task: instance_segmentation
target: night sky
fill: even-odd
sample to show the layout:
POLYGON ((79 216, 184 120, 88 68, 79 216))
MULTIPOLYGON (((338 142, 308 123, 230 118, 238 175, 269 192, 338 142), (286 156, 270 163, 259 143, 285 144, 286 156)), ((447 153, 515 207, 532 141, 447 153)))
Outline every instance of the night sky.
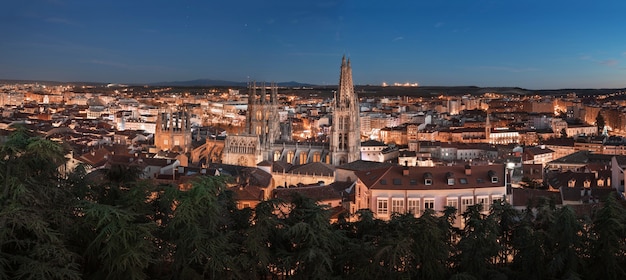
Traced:
POLYGON ((259 1, 111 0, 34 0, 30 1, 5 1, 0 7, 0 78, 127 83, 143 83, 200 79, 290 81, 318 84, 337 84, 341 59, 344 54, 352 60, 354 83, 359 84, 375 84, 401 82, 417 82, 421 85, 517 86, 532 89, 626 87, 626 1, 495 0, 491 1, 372 1, 366 0, 320 1, 259 1))

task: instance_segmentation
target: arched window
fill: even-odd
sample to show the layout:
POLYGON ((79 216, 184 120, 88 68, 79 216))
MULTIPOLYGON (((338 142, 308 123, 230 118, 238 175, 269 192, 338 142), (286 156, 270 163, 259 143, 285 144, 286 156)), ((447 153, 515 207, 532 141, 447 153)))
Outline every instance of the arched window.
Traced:
POLYGON ((293 151, 289 151, 287 154, 287 161, 288 163, 292 163, 294 157, 294 153, 293 151))
POLYGON ((319 152, 315 152, 313 155, 313 162, 320 162, 321 160, 321 154, 319 152))
POLYGON ((344 157, 340 157, 339 164, 339 165, 343 165, 343 164, 347 163, 347 159, 344 157))
POLYGON ((306 164, 307 156, 306 152, 300 152, 299 159, 299 164, 303 165, 301 164, 306 164))
POLYGON ((280 159, 280 155, 281 157, 280 151, 274 151, 274 161, 279 161, 280 159))
POLYGON ((343 149, 343 134, 340 133, 338 137, 339 142, 338 145, 338 149, 343 149))

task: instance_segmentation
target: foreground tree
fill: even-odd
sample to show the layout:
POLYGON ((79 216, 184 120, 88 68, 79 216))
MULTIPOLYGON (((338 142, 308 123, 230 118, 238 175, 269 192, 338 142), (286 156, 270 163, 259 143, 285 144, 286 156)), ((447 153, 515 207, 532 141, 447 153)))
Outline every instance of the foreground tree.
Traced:
POLYGON ((64 162, 64 150, 59 144, 30 134, 26 130, 17 129, 0 148, 0 177, 4 187, 0 195, 0 279, 80 279, 78 256, 68 249, 66 230, 72 225, 71 203, 72 197, 61 185, 56 168, 64 162))
POLYGON ((624 209, 618 202, 614 194, 607 197, 602 208, 598 211, 594 217, 591 230, 590 255, 590 273, 588 277, 602 279, 626 279, 626 213, 624 209))

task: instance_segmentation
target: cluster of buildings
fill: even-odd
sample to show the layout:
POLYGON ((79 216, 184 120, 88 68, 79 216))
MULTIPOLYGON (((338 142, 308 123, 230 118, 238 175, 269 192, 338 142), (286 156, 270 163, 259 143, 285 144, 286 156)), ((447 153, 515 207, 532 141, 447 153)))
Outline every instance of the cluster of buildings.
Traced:
POLYGON ((548 197, 558 204, 578 205, 582 209, 599 201, 601 197, 614 193, 624 196, 624 170, 626 166, 626 139, 620 136, 626 129, 626 115, 618 103, 602 105, 584 103, 574 95, 563 97, 515 96, 490 93, 479 96, 383 97, 360 98, 354 88, 350 61, 344 58, 341 63, 339 85, 331 98, 311 96, 307 98, 282 93, 276 84, 251 83, 244 94, 238 90, 211 90, 202 94, 181 93, 172 88, 106 87, 46 86, 35 84, 4 85, 0 87, 0 142, 18 125, 25 126, 53 140, 67 143, 71 148, 61 172, 66 174, 79 164, 85 164, 93 174, 117 164, 138 166, 145 179, 184 186, 186 181, 196 176, 231 175, 234 179, 231 186, 240 207, 253 207, 261 201, 272 198, 289 199, 294 192, 305 194, 330 207, 335 215, 356 213, 359 209, 370 209, 378 218, 388 219, 395 213, 412 213, 418 215, 427 209, 443 211, 447 205, 457 208, 460 215, 468 206, 480 203, 487 212, 491 204, 505 199, 517 207, 523 207, 540 197, 548 197), (601 132, 595 122, 600 114, 604 119, 606 128, 601 132))

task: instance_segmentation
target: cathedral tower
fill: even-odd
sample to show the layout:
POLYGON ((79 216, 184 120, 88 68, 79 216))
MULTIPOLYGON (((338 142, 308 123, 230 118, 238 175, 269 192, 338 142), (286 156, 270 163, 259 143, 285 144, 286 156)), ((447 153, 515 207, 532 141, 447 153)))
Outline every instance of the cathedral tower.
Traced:
POLYGON ((330 143, 331 161, 332 165, 340 165, 346 163, 355 161, 360 159, 360 122, 359 118, 360 108, 359 100, 357 95, 354 91, 350 61, 344 57, 342 59, 338 90, 335 95, 332 107, 332 122, 330 143))
POLYGON ((280 124, 278 112, 278 90, 276 84, 271 83, 269 96, 267 92, 266 84, 262 82, 261 86, 257 87, 256 83, 252 83, 249 88, 248 110, 246 124, 246 134, 259 136, 262 154, 264 159, 268 159, 272 146, 280 136, 280 124))
POLYGON ((155 133, 155 146, 161 150, 173 151, 186 153, 191 151, 192 145, 191 127, 190 114, 186 107, 181 110, 173 111, 171 109, 163 110, 159 110, 157 117, 155 133))

